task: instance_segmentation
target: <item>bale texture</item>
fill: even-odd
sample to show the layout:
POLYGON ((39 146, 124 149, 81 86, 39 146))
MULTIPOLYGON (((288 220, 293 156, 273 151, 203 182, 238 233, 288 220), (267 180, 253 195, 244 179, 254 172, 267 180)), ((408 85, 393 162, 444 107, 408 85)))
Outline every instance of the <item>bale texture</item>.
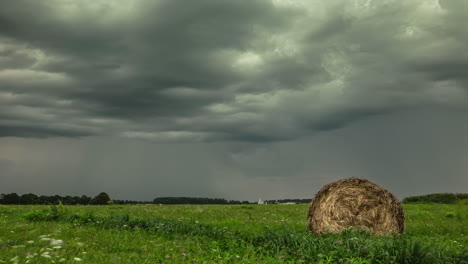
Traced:
POLYGON ((364 230, 376 235, 395 235, 404 231, 404 214, 401 204, 393 194, 378 185, 371 182, 365 179, 357 178, 349 178, 330 183, 324 186, 315 196, 310 205, 308 214, 309 230, 313 233, 321 235, 328 233, 337 233, 352 227, 360 230, 364 230))

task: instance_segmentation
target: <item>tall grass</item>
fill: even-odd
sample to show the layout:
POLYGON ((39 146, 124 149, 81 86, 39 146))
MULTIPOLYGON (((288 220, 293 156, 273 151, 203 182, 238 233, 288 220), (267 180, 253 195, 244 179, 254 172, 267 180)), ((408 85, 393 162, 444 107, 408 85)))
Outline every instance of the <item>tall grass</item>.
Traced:
MULTIPOLYGON (((400 235, 395 238, 389 237, 372 237, 368 233, 348 230, 339 234, 331 234, 324 236, 315 236, 310 234, 305 230, 298 230, 292 229, 286 224, 275 225, 252 229, 216 223, 201 223, 188 218, 169 219, 155 216, 147 217, 133 216, 121 210, 102 215, 97 215, 94 210, 88 209, 78 213, 60 206, 53 206, 49 209, 28 211, 24 216, 29 222, 53 222, 68 223, 77 226, 91 226, 104 229, 143 231, 153 233, 168 239, 173 239, 177 237, 196 237, 197 239, 215 241, 220 250, 227 251, 235 251, 235 249, 249 246, 258 249, 262 254, 273 258, 287 255, 290 261, 316 263, 406 263, 410 264, 453 263, 467 263, 468 255, 464 246, 456 243, 448 243, 443 239, 411 234, 400 235)), ((248 208, 238 207, 238 210, 247 210, 248 208)))

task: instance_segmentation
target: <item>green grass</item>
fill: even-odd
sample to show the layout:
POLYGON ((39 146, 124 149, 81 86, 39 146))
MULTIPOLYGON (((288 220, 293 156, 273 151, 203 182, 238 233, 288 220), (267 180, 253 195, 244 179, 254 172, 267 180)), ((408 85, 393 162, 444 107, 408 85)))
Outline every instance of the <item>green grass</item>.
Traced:
POLYGON ((0 206, 0 263, 96 263, 468 263, 467 245, 468 207, 464 205, 409 204, 404 206, 406 221, 405 234, 395 237, 371 237, 367 233, 348 231, 338 234, 320 237, 309 234, 306 229, 306 219, 307 205, 200 205, 160 206, 156 205, 96 206, 0 206))

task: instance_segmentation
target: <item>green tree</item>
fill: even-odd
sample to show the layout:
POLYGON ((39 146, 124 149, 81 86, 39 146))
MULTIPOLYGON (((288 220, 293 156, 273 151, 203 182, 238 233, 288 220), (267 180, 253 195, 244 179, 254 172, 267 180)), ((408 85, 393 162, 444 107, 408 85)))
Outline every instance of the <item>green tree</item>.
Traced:
POLYGON ((22 204, 38 204, 40 203, 39 198, 38 196, 32 193, 27 193, 29 194, 24 194, 20 196, 21 205, 22 204))
POLYGON ((91 204, 100 205, 105 205, 109 203, 107 202, 111 200, 108 194, 104 192, 102 192, 99 194, 91 200, 91 204))
POLYGON ((2 194, 1 197, 1 203, 4 204, 21 204, 20 197, 17 193, 13 193, 9 194, 2 194))

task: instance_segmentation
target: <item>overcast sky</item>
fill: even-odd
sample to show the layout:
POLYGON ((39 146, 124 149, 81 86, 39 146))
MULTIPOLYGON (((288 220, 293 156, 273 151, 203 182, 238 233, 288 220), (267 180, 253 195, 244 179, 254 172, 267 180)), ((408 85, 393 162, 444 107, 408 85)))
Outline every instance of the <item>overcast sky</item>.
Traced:
POLYGON ((396 194, 398 198, 436 192, 468 192, 468 25, 468 2, 464 0, 291 0, 255 1, 206 0, 188 1, 158 0, 153 1, 101 0, 5 0, 0 2, 0 193, 25 193, 93 196, 104 190, 114 199, 150 200, 162 196, 217 197, 242 200, 289 198, 311 198, 326 183, 348 177, 367 178, 396 194))

